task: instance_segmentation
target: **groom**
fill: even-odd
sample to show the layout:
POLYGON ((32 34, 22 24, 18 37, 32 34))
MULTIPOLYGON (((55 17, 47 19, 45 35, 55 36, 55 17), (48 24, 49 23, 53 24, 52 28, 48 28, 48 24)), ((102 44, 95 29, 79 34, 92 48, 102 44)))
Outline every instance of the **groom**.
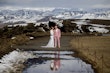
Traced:
POLYGON ((57 25, 55 25, 54 29, 55 27, 54 32, 54 45, 56 49, 56 47, 60 48, 60 44, 61 32, 57 25))

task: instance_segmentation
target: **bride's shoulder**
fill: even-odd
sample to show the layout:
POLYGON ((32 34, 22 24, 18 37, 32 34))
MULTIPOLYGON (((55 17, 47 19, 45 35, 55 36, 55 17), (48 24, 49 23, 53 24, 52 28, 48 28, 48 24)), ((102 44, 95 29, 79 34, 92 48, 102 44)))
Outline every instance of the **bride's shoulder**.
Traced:
POLYGON ((50 30, 50 32, 54 32, 54 30, 50 30))
POLYGON ((54 31, 52 29, 49 31, 54 31))

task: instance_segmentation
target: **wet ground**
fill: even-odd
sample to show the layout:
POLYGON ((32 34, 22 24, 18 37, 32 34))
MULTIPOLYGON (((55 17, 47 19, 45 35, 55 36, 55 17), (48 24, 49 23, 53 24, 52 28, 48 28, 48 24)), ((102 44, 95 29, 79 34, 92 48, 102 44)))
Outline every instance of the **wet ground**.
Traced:
POLYGON ((91 65, 84 62, 79 58, 74 57, 71 55, 75 52, 67 51, 33 51, 35 55, 39 57, 38 58, 28 59, 25 63, 25 65, 28 67, 24 69, 23 73, 94 73, 93 68, 92 70, 91 65))
POLYGON ((60 49, 54 48, 41 48, 41 46, 45 46, 48 43, 49 37, 41 37, 26 43, 25 45, 15 46, 15 47, 26 51, 33 52, 34 56, 35 54, 37 58, 32 58, 27 60, 24 64, 26 67, 23 72, 24 73, 94 73, 94 71, 91 66, 92 65, 88 64, 79 58, 77 57, 73 57, 74 53, 72 50, 73 50, 70 44, 69 43, 73 38, 73 36, 62 36, 61 41, 61 47, 60 49))

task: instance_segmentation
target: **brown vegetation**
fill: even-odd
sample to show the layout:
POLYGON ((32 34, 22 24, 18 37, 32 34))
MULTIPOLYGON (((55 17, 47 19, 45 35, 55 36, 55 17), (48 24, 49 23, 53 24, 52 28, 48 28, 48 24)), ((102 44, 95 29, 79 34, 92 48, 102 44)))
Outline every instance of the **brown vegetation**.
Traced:
POLYGON ((110 20, 105 20, 101 19, 103 20, 99 19, 92 19, 91 18, 90 23, 95 24, 101 24, 106 25, 110 25, 110 20))
POLYGON ((25 44, 25 42, 26 42, 30 39, 25 35, 24 34, 22 35, 14 36, 17 38, 13 39, 6 38, 2 39, 4 38, 0 39, 0 57, 4 56, 3 55, 8 53, 16 49, 12 47, 15 45, 18 45, 25 44))
POLYGON ((91 36, 87 37, 88 36, 84 37, 75 37, 71 42, 72 46, 73 46, 75 51, 77 51, 79 56, 80 56, 89 62, 93 64, 95 69, 96 69, 98 73, 110 73, 110 36, 91 36))

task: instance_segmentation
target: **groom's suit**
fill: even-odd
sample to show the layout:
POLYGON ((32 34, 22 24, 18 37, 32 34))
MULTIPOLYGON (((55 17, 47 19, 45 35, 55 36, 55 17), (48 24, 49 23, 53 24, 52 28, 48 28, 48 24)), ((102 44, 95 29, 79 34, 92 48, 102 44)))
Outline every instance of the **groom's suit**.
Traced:
POLYGON ((60 49, 60 41, 61 33, 60 29, 55 29, 54 32, 54 46, 57 47, 57 45, 60 49))

